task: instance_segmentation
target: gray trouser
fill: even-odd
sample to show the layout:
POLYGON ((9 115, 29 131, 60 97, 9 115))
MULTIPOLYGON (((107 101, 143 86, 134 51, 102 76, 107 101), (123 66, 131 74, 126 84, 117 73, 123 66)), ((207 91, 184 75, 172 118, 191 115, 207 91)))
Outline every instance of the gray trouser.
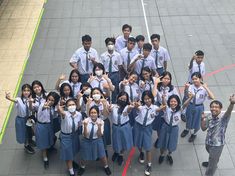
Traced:
POLYGON ((213 176, 217 168, 217 165, 219 161, 219 159, 221 155, 223 148, 223 146, 212 146, 206 145, 206 149, 209 154, 209 164, 205 173, 205 176, 213 176))

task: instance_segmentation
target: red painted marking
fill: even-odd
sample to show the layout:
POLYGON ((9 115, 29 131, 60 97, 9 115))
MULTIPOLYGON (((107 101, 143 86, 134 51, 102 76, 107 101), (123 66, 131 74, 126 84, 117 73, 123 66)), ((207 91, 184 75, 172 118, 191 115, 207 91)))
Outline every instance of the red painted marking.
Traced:
MULTIPOLYGON (((128 158, 124 167, 124 169, 122 175, 122 176, 126 176, 127 171, 129 167, 131 161, 135 152, 135 148, 133 147, 130 152, 128 158)), ((235 67, 235 64, 230 64, 232 65, 225 66, 221 68, 211 72, 205 75, 204 78, 207 78, 216 74, 225 70, 231 69, 231 68, 235 67)), ((179 90, 181 92, 185 91, 184 90, 184 87, 180 87, 179 90)))
POLYGON ((131 161, 135 152, 135 148, 133 146, 129 154, 128 158, 124 167, 124 169, 122 173, 122 176, 126 176, 127 171, 129 167, 131 161))

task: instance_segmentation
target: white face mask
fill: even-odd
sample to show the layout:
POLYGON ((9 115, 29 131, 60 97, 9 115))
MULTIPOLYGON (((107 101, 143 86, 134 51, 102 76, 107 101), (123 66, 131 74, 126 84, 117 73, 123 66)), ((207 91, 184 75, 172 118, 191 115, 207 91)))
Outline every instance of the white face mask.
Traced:
POLYGON ((76 110, 76 106, 74 105, 70 106, 67 107, 69 108, 67 108, 70 113, 74 113, 76 110))
POLYGON ((84 93, 86 95, 90 95, 91 91, 91 89, 89 88, 85 90, 84 93))
POLYGON ((96 72, 95 70, 95 74, 98 76, 101 76, 103 74, 103 70, 98 70, 96 72))
POLYGON ((100 94, 95 94, 91 97, 93 97, 93 99, 97 101, 100 100, 101 96, 100 94))
POLYGON ((108 50, 113 51, 114 49, 114 45, 107 45, 108 50))

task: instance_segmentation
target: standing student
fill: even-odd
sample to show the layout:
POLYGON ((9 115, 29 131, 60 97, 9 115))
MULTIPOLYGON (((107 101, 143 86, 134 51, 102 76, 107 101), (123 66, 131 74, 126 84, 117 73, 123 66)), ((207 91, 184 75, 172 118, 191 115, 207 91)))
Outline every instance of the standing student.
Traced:
POLYGON ((103 142, 102 138, 104 130, 104 123, 102 119, 98 118, 100 113, 99 112, 99 108, 96 106, 94 106, 89 109, 88 118, 86 118, 83 122, 82 130, 83 137, 81 143, 81 163, 80 167, 78 171, 78 175, 82 175, 85 171, 85 161, 92 160, 97 160, 98 157, 101 161, 102 161, 106 175, 111 175, 111 173, 106 156, 103 142))
POLYGON ((207 97, 210 99, 214 99, 214 95, 213 94, 210 90, 205 83, 203 85, 201 78, 202 78, 200 73, 198 72, 196 72, 192 74, 192 82, 193 84, 189 86, 188 92, 192 93, 194 96, 194 97, 189 104, 186 110, 186 129, 181 133, 181 137, 185 137, 189 132, 189 130, 194 130, 191 135, 188 141, 191 142, 192 142, 195 140, 197 133, 198 132, 200 128, 200 124, 201 114, 202 114, 204 110, 204 106, 203 104, 207 97))
POLYGON ((89 82, 92 88, 99 88, 105 95, 105 97, 109 97, 111 91, 114 91, 115 87, 113 86, 112 82, 108 77, 108 76, 105 71, 104 65, 100 63, 96 63, 98 64, 95 64, 93 69, 93 73, 88 80, 88 84, 89 82))
POLYGON ((147 43, 146 42, 143 46, 143 54, 137 54, 132 60, 130 65, 129 66, 129 70, 133 71, 133 70, 139 75, 141 74, 141 70, 145 67, 149 67, 153 73, 155 73, 156 67, 154 58, 150 55, 150 53, 152 49, 152 48, 151 44, 147 43))
POLYGON ((190 99, 187 100, 181 108, 181 104, 180 99, 178 95, 173 94, 168 98, 167 105, 163 95, 163 105, 166 105, 166 108, 162 111, 164 111, 164 122, 162 126, 157 146, 160 150, 159 164, 161 164, 164 160, 166 151, 168 151, 167 158, 168 163, 171 165, 173 164, 173 159, 171 155, 176 149, 177 148, 178 140, 179 127, 178 125, 181 119, 180 120, 182 110, 186 107, 189 102, 193 97, 191 93, 190 95, 190 99))
POLYGON ((134 48, 136 43, 136 41, 134 37, 130 37, 128 38, 127 47, 123 48, 120 52, 120 53, 122 60, 122 64, 120 72, 120 80, 122 80, 127 76, 130 71, 129 69, 128 71, 128 67, 129 67, 132 60, 138 53, 134 48))
POLYGON ((108 76, 113 84, 115 88, 113 92, 112 93, 112 100, 113 104, 116 100, 116 97, 119 91, 118 87, 120 80, 119 76, 120 76, 119 70, 122 64, 122 60, 120 55, 119 53, 115 51, 115 38, 107 38, 106 37, 105 42, 107 49, 107 51, 102 54, 100 58, 101 58, 101 62, 103 63, 105 70, 108 74, 108 76))
POLYGON ((116 159, 119 165, 123 165, 123 156, 124 152, 130 150, 133 146, 133 140, 132 129, 129 122, 129 117, 128 115, 131 111, 134 106, 129 103, 129 97, 127 93, 125 92, 120 92, 117 97, 117 104, 113 105, 110 106, 109 110, 111 114, 112 124, 112 144, 114 152, 112 159, 113 163, 116 159))
POLYGON ((56 86, 55 87, 57 91, 59 91, 61 86, 63 83, 67 83, 70 84, 70 85, 72 89, 73 94, 73 98, 76 99, 78 94, 80 90, 81 84, 82 84, 81 81, 81 76, 78 70, 77 69, 73 69, 70 73, 69 78, 68 80, 65 80, 66 78, 64 74, 62 74, 59 78, 56 83, 56 86))
POLYGON ((157 69, 157 73, 161 76, 163 73, 163 72, 167 70, 167 63, 170 59, 169 53, 168 53, 167 49, 163 48, 165 47, 160 46, 160 35, 158 34, 152 34, 150 38, 151 40, 151 44, 152 42, 153 48, 151 54, 152 56, 155 60, 156 65, 157 69))
POLYGON ((143 47, 145 39, 146 38, 142 35, 137 35, 139 36, 136 36, 135 40, 136 38, 136 47, 135 48, 139 54, 142 54, 143 52, 143 47))
POLYGON ((122 29, 123 35, 118 36, 116 39, 115 47, 117 52, 120 52, 123 48, 127 47, 127 43, 129 36, 130 38, 130 34, 132 31, 132 26, 128 25, 129 24, 124 24, 122 27, 122 29))
MULTIPOLYGON (((141 94, 140 89, 138 84, 136 83, 138 78, 137 73, 133 72, 129 75, 128 79, 124 79, 121 83, 120 81, 119 87, 120 91, 123 91, 127 93, 129 97, 129 99, 131 103, 136 102, 140 100, 141 94)), ((135 120, 134 120, 137 115, 136 109, 132 109, 131 113, 129 114, 130 122, 131 126, 133 126, 135 120)))
POLYGON ((74 176, 73 163, 73 161, 80 148, 79 132, 79 128, 81 125, 82 120, 82 116, 80 112, 76 111, 76 102, 74 99, 70 99, 66 101, 66 106, 67 111, 64 111, 64 108, 61 106, 59 106, 59 113, 61 117, 61 124, 60 143, 60 158, 66 162, 67 167, 69 171, 70 176, 74 176))
POLYGON ((224 114, 221 112, 222 108, 222 104, 219 100, 215 100, 210 103, 210 108, 211 114, 207 115, 209 116, 202 115, 201 123, 201 127, 203 131, 207 130, 207 134, 205 142, 206 144, 206 149, 209 154, 209 157, 208 162, 203 162, 202 165, 207 168, 205 174, 205 176, 213 176, 217 168, 217 165, 222 152, 223 148, 225 144, 225 135, 229 120, 230 120, 231 114, 234 107, 235 101, 235 96, 234 94, 229 98, 230 103, 228 107, 228 108, 224 114))
POLYGON ((46 100, 46 102, 42 103, 38 108, 37 120, 35 129, 36 145, 38 149, 42 151, 44 166, 44 167, 46 170, 49 166, 49 161, 47 151, 54 143, 53 119, 55 115, 55 108, 59 101, 59 95, 55 92, 51 92, 47 95, 46 100))
POLYGON ((27 128, 26 123, 28 119, 30 114, 29 106, 30 100, 32 104, 32 101, 30 97, 31 95, 31 86, 28 84, 24 84, 21 89, 22 93, 21 92, 21 97, 16 97, 15 99, 11 98, 10 93, 6 92, 6 99, 14 103, 15 103, 17 110, 17 115, 15 119, 15 123, 16 141, 20 144, 24 144, 24 148, 26 152, 30 154, 34 154, 35 152, 29 140, 32 139, 31 133, 31 128, 27 128))
POLYGON ((136 102, 135 105, 135 109, 136 107, 138 111, 138 115, 135 119, 134 130, 134 145, 138 148, 140 153, 139 157, 139 161, 141 164, 144 163, 144 155, 143 148, 146 152, 147 160, 147 165, 145 171, 145 175, 150 175, 151 173, 151 159, 152 139, 152 123, 157 113, 162 109, 155 105, 154 104, 154 99, 153 94, 149 91, 144 91, 141 98, 142 102, 143 105, 141 106, 140 102, 136 102))
POLYGON ((81 75, 81 82, 83 83, 87 81, 89 77, 89 76, 92 72, 93 66, 95 63, 99 62, 99 59, 97 51, 93 48, 91 46, 92 42, 92 38, 88 35, 84 35, 83 37, 82 35, 82 43, 83 47, 82 47, 75 51, 75 52, 70 60, 70 65, 75 69, 79 70, 79 71, 81 75))
POLYGON ((104 132, 103 137, 105 149, 106 155, 108 158, 107 145, 111 145, 111 130, 110 121, 108 117, 109 117, 109 111, 108 109, 109 105, 108 101, 104 98, 104 94, 102 92, 99 88, 93 88, 91 92, 91 95, 87 102, 86 106, 87 112, 88 115, 90 113, 88 113, 91 107, 96 106, 99 108, 99 118, 101 118, 104 122, 104 132))

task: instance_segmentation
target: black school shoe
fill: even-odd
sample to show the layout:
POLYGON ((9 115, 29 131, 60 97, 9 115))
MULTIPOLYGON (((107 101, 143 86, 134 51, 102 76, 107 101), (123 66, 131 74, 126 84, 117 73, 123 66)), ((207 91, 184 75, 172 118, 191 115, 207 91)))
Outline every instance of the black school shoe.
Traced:
POLYGON ((109 167, 105 167, 107 168, 104 168, 104 170, 106 174, 107 175, 111 175, 111 171, 109 167))
POLYGON ((171 166, 172 164, 173 166, 173 159, 171 155, 167 155, 167 160, 171 166))
POLYGON ((79 168, 78 162, 77 164, 74 160, 72 163, 74 170, 80 169, 79 168))
POLYGON ((114 152, 112 156, 112 160, 113 162, 118 158, 119 154, 115 152, 114 152))
POLYGON ((140 152, 139 158, 138 159, 141 164, 143 164, 145 160, 144 159, 144 152, 140 152))
POLYGON ((181 134, 182 139, 183 137, 187 136, 187 135, 189 132, 189 130, 183 130, 183 132, 181 134))
POLYGON ((208 167, 209 163, 210 162, 202 162, 202 166, 204 167, 208 167))
POLYGON ((145 171, 145 175, 147 176, 151 175, 151 166, 147 165, 145 171))
POLYGON ((80 176, 84 174, 85 170, 85 168, 81 167, 78 169, 77 175, 80 176))
POLYGON ((164 156, 160 155, 159 160, 158 159, 159 164, 163 164, 162 163, 164 160, 164 156))
POLYGON ((188 142, 194 142, 194 141, 196 137, 196 135, 194 134, 192 134, 189 139, 188 142))
POLYGON ((117 161, 119 166, 121 166, 123 163, 123 156, 121 155, 119 155, 117 161))
POLYGON ((34 154, 35 152, 35 150, 29 145, 25 145, 24 147, 26 152, 29 154, 34 154))
POLYGON ((44 168, 47 169, 49 168, 49 160, 45 161, 44 162, 44 168))

